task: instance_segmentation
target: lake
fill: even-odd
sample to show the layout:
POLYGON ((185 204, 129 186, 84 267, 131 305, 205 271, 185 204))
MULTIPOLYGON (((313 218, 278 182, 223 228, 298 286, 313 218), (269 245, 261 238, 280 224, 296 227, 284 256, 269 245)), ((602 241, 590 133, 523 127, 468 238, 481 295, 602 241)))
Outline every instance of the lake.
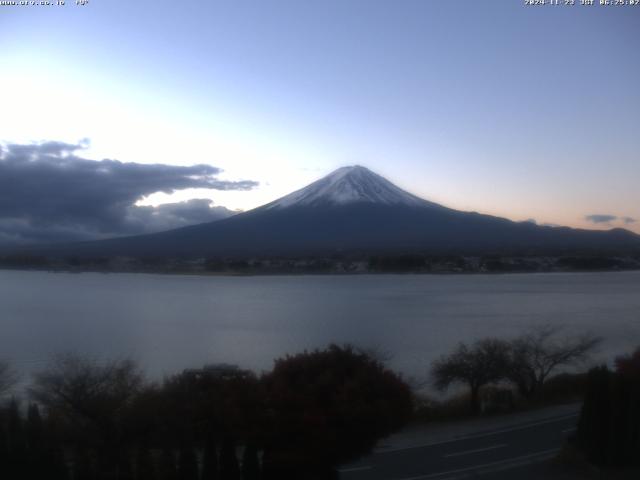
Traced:
POLYGON ((0 271, 0 358, 10 359, 23 374, 43 368, 52 352, 73 350, 104 358, 134 356, 152 377, 210 363, 231 363, 258 371, 270 369, 276 357, 324 346, 331 342, 347 342, 368 348, 375 347, 393 354, 389 365, 408 376, 425 378, 431 361, 457 344, 486 336, 512 337, 524 331, 528 326, 547 323, 564 326, 568 334, 592 332, 606 339, 593 361, 609 361, 617 354, 628 352, 640 344, 640 272, 608 273, 476 275, 253 276, 246 277, 84 273, 80 274, 26 271, 0 271))

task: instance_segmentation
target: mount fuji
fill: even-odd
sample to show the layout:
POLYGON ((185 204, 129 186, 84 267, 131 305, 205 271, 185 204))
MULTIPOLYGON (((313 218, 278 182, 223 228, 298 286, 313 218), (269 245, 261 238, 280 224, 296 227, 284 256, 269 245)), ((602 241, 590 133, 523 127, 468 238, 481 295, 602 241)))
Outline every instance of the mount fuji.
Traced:
POLYGON ((364 203, 413 207, 426 206, 439 206, 415 196, 399 188, 384 178, 361 166, 350 166, 341 168, 302 189, 298 190, 267 205, 263 209, 274 209, 301 206, 336 206, 357 203, 364 203))
POLYGON ((529 222, 515 222, 502 218, 470 212, 453 210, 410 194, 362 166, 352 166, 339 169, 304 188, 258 208, 218 221, 153 234, 74 244, 72 251, 75 255, 180 257, 187 258, 223 256, 228 257, 324 255, 336 253, 485 253, 511 251, 562 252, 588 249, 613 250, 640 247, 640 236, 621 228, 604 231, 581 230, 564 227, 539 226, 529 222))

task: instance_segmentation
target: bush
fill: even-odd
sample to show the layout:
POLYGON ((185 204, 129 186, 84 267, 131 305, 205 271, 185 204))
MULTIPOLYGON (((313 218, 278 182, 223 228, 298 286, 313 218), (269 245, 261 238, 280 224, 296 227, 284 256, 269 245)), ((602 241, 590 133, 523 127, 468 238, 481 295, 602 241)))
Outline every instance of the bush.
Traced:
POLYGON ((269 410, 272 414, 273 428, 265 448, 265 461, 273 476, 298 478, 312 470, 319 471, 350 460, 369 451, 379 439, 402 427, 410 417, 412 410, 412 396, 409 387, 403 380, 372 357, 349 346, 343 347, 332 345, 327 349, 304 353, 277 360, 273 371, 264 378, 267 394, 269 410))
POLYGON ((640 348, 633 355, 619 358, 616 363, 616 371, 611 371, 605 366, 593 369, 588 373, 586 394, 579 421, 576 439, 578 444, 591 462, 599 466, 610 466, 619 467, 640 465, 640 348))

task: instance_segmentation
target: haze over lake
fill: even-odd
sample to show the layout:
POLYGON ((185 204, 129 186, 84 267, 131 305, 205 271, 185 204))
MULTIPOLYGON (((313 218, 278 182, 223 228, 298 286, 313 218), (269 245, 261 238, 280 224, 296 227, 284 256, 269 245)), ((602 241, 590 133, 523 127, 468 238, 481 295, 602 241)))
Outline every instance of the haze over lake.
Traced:
POLYGON ((609 361, 616 355, 628 352, 640 344, 640 272, 606 273, 482 275, 254 276, 250 277, 151 275, 147 274, 53 273, 30 271, 0 271, 0 356, 10 359, 23 373, 43 368, 51 352, 73 350, 101 357, 132 356, 154 377, 209 363, 229 362, 258 371, 270 369, 275 358, 335 342, 349 342, 364 347, 376 347, 394 354, 390 365, 408 376, 424 377, 431 361, 460 342, 487 336, 513 337, 532 325, 549 323, 567 326, 567 333, 593 332, 606 339, 594 360, 609 361))

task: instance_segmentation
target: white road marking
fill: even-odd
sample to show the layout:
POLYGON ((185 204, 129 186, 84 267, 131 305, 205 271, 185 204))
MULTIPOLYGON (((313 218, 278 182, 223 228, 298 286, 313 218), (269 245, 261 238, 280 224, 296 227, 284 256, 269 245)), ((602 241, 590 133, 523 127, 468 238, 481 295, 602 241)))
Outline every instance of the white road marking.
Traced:
POLYGON ((337 470, 341 473, 344 473, 351 472, 368 470, 372 469, 372 466, 363 466, 361 467, 355 467, 351 468, 341 469, 337 470))
POLYGON ((518 430, 522 430, 540 425, 559 422, 570 418, 579 416, 579 413, 575 413, 542 421, 515 426, 489 432, 457 437, 452 439, 438 442, 434 442, 403 447, 382 450, 374 452, 374 455, 378 455, 413 449, 421 448, 450 443, 471 439, 480 438, 518 430))
POLYGON ((536 457, 543 457, 558 452, 560 449, 550 449, 509 459, 487 463, 459 469, 418 476, 402 478, 398 480, 427 480, 433 478, 442 477, 448 475, 458 474, 491 467, 498 467, 515 463, 520 463, 525 462, 536 457))
POLYGON ((445 458, 452 457, 462 456, 464 455, 482 452, 495 449, 502 448, 507 446, 507 444, 497 444, 499 445, 495 445, 487 447, 459 452, 444 455, 445 458))

